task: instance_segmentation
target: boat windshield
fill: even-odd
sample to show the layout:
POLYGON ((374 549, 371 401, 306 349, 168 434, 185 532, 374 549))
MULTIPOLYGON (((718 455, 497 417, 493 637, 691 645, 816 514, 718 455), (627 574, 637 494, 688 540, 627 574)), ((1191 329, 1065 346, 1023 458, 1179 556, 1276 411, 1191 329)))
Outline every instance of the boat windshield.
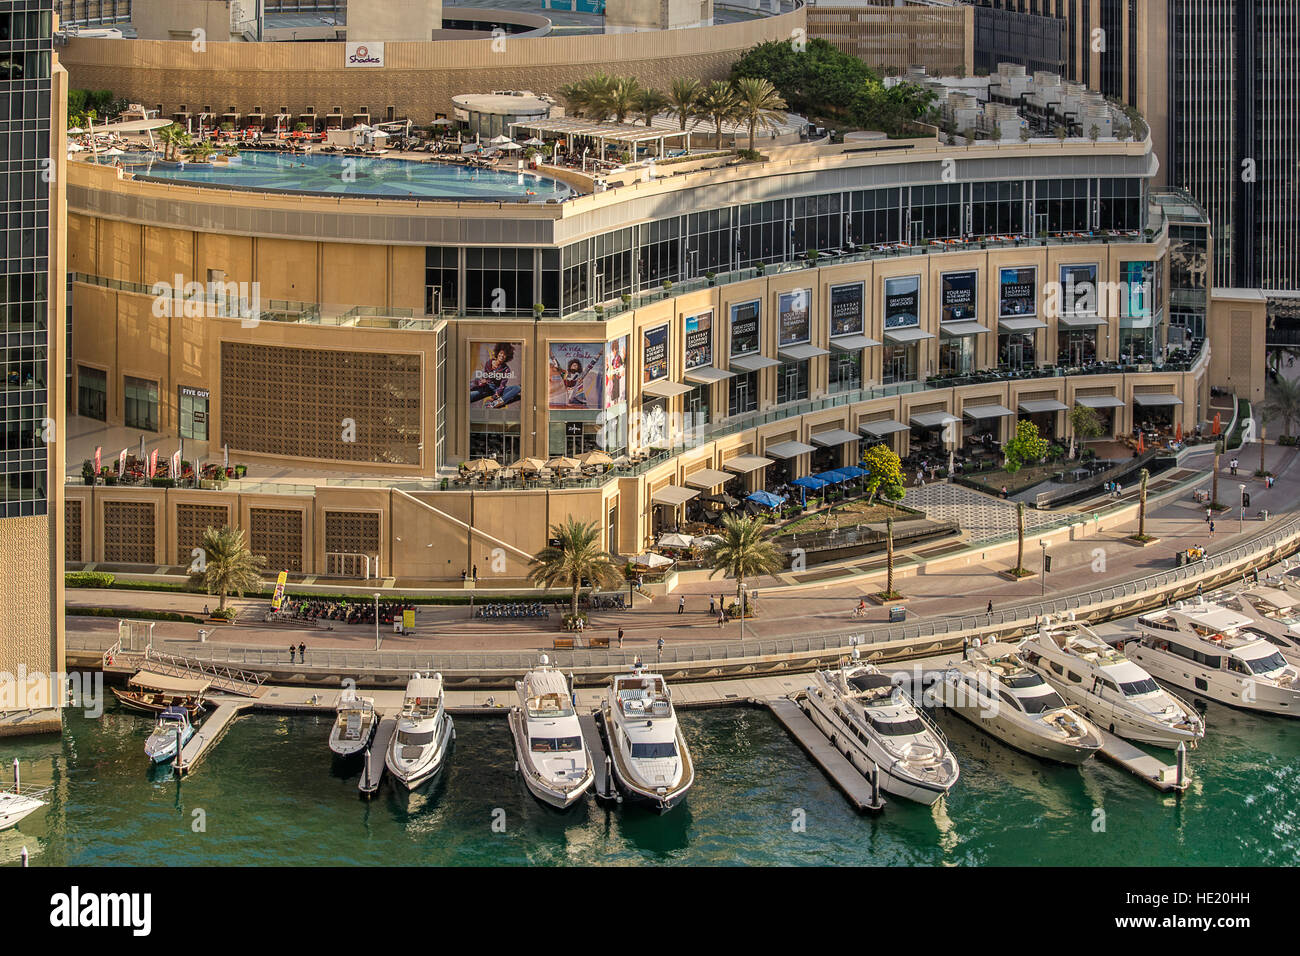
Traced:
POLYGON ((1253 674, 1263 674, 1272 672, 1285 666, 1285 660, 1279 652, 1275 651, 1266 656, 1244 661, 1253 674))
POLYGON ((430 744, 434 741, 436 734, 434 730, 419 732, 406 731, 398 730, 396 737, 398 743, 403 745, 418 746, 426 746, 430 744))
POLYGON ((1010 676, 1005 676, 1001 678, 1001 682, 1008 687, 1014 689, 1022 689, 1040 686, 1045 683, 1042 677, 1035 673, 1024 673, 1010 676))
POLYGON ((886 721, 878 719, 868 714, 868 719, 872 727, 883 736, 910 736, 921 735, 926 732, 925 726, 919 718, 913 718, 894 721, 886 721))
POLYGON ((1048 689, 1045 693, 1029 696, 1017 696, 1017 700, 1028 714, 1038 714, 1048 710, 1064 707, 1066 702, 1053 690, 1048 689))
POLYGON ((572 752, 580 750, 582 746, 581 737, 548 738, 535 737, 530 740, 531 751, 535 753, 572 752))
POLYGON ((1155 681, 1148 677, 1130 682, 1120 682, 1119 687, 1124 696, 1129 697, 1135 697, 1157 692, 1159 688, 1155 681))
POLYGON ((659 758, 672 758, 677 756, 677 750, 674 740, 656 743, 631 743, 631 757, 640 759, 659 758))

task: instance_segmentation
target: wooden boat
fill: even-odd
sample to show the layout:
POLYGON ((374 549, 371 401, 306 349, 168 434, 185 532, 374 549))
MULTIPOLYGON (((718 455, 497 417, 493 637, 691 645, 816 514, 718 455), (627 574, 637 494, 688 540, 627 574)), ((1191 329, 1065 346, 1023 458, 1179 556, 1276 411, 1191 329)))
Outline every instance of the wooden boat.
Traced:
POLYGON ((125 690, 114 687, 112 691, 123 706, 142 713, 159 714, 171 707, 181 707, 192 720, 205 711, 203 696, 210 684, 206 679, 179 677, 147 671, 139 671, 130 679, 125 690))

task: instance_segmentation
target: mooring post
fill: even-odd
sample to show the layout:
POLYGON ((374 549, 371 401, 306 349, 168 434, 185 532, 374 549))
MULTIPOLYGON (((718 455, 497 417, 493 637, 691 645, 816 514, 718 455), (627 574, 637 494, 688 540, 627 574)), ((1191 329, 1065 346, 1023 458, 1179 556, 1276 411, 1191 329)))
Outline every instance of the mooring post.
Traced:
POLYGON ((879 769, 877 763, 873 761, 872 765, 871 782, 872 804, 874 808, 878 808, 880 804, 879 769))
POLYGON ((183 748, 182 733, 179 725, 175 731, 176 743, 176 747, 175 766, 178 772, 182 772, 182 754, 183 748))
POLYGON ((1181 791, 1184 786, 1186 772, 1187 750, 1185 741, 1180 741, 1176 753, 1176 786, 1181 791))

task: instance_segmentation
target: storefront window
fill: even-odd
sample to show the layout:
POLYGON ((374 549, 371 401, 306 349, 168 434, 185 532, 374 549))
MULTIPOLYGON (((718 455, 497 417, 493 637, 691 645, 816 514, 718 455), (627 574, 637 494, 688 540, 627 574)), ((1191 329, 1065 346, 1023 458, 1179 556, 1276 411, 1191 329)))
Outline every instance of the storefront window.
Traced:
POLYGON ((807 399, 809 392, 809 360, 784 363, 777 369, 778 385, 777 403, 782 404, 807 399))
POLYGON ((159 411, 158 382, 124 376, 124 419, 126 427, 158 432, 159 411))
POLYGON ((520 458, 520 438, 519 425, 515 423, 484 422, 470 424, 469 458, 491 458, 505 465, 520 458))
POLYGON ((1035 345, 1035 335, 1031 332, 999 333, 999 352, 998 357, 999 365, 1011 369, 1031 368, 1036 364, 1035 345))
POLYGON ((863 384, 862 369, 862 351, 857 350, 850 352, 838 352, 832 355, 829 362, 828 393, 836 393, 861 389, 863 384))
POLYGON ((975 338, 971 336, 942 337, 939 348, 939 364, 938 375, 943 376, 956 376, 968 374, 974 370, 975 358, 975 338))
POLYGON ((1063 329, 1058 332, 1057 366, 1074 367, 1092 364, 1096 361, 1096 350, 1097 330, 1093 328, 1084 330, 1078 329, 1069 330, 1063 329))
POLYGON ((209 435, 208 427, 209 399, 209 391, 182 385, 179 389, 179 433, 181 437, 207 442, 209 435))
POLYGON ((107 393, 106 371, 78 365, 78 378, 77 413, 82 416, 106 422, 107 393))
POLYGON ((918 348, 916 344, 900 344, 898 345, 886 345, 883 350, 882 383, 889 384, 917 380, 917 358, 918 348))
POLYGON ((742 374, 738 374, 729 379, 729 415, 733 416, 756 411, 758 403, 758 376, 756 371, 742 374))

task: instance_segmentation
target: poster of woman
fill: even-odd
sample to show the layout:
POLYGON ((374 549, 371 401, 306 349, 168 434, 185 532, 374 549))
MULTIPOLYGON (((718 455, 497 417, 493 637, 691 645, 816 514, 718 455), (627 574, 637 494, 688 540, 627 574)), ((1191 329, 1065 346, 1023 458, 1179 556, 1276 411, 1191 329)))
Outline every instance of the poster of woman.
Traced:
POLYGON ((605 406, 607 410, 615 409, 626 402, 626 359, 628 338, 624 336, 606 343, 605 374, 605 406))
POLYGON ((473 363, 470 376, 469 392, 471 419, 485 420, 490 417, 501 418, 490 413, 512 413, 517 417, 521 391, 522 344, 507 342, 479 342, 470 344, 473 363))
POLYGON ((549 409, 600 409, 602 402, 604 343, 554 343, 550 343, 549 367, 549 409))

